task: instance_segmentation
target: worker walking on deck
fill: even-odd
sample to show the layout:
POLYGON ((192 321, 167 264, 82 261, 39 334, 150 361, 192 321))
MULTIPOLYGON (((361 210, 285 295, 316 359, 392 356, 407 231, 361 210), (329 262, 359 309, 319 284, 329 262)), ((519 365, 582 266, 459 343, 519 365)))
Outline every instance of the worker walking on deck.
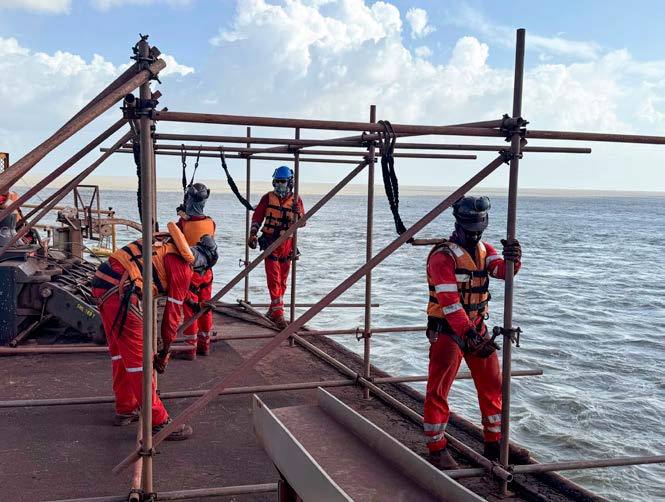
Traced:
MULTIPOLYGON (((212 218, 204 214, 205 203, 211 191, 201 182, 188 185, 185 197, 184 211, 179 212, 180 218, 177 225, 183 233, 189 245, 194 246, 198 243, 203 235, 208 234, 214 238, 216 224, 212 218)), ((181 359, 194 360, 197 354, 205 356, 209 354, 211 345, 212 311, 208 311, 186 329, 183 337, 186 343, 193 346, 192 350, 174 353, 173 357, 181 359)), ((196 272, 192 274, 189 297, 183 305, 185 322, 191 318, 200 308, 201 303, 211 299, 212 295, 213 273, 212 269, 208 268, 201 274, 196 272)))
POLYGON ((521 267, 521 248, 517 239, 510 242, 503 240, 503 258, 498 255, 494 247, 481 241, 482 232, 487 228, 490 203, 488 197, 473 197, 467 196, 453 204, 453 214, 456 220, 455 229, 450 239, 433 247, 427 259, 427 274, 429 293, 427 335, 430 343, 428 380, 424 408, 424 430, 431 463, 441 469, 453 469, 458 467, 446 447, 445 431, 450 414, 447 397, 462 360, 466 361, 475 384, 481 412, 485 445, 484 455, 491 460, 498 460, 501 434, 502 378, 495 344, 484 322, 487 317, 490 297, 488 289, 489 277, 501 279, 505 278, 505 259, 514 262, 516 274, 521 267))
MULTIPOLYGON (((116 408, 115 425, 126 425, 138 419, 138 408, 142 403, 143 320, 141 311, 142 269, 143 258, 141 240, 137 240, 116 251, 98 269, 92 282, 92 292, 98 303, 108 343, 113 369, 113 387, 116 408)), ((173 222, 168 223, 169 235, 162 241, 156 242, 153 248, 153 291, 156 296, 165 295, 167 299, 163 317, 161 332, 163 347, 155 357, 155 370, 163 373, 170 355, 170 347, 175 337, 182 315, 182 306, 188 294, 192 274, 211 268, 217 260, 216 244, 210 235, 204 235, 194 248, 187 245, 184 235, 173 222)), ((152 410, 153 435, 171 421, 161 399, 157 396, 153 383, 152 410)), ((191 427, 183 425, 166 438, 172 440, 186 439, 192 435, 191 427)))
MULTIPOLYGON (((296 220, 304 215, 304 206, 300 197, 294 202, 293 187, 293 172, 288 166, 280 166, 274 171, 272 183, 275 190, 264 195, 255 209, 252 222, 248 244, 250 248, 255 249, 259 245, 260 249, 264 250, 285 232, 296 220), (261 236, 257 236, 262 223, 261 236)), ((265 260, 266 277, 271 300, 270 307, 267 314, 280 329, 286 327, 287 323, 284 317, 284 296, 292 260, 296 259, 297 250, 293 249, 291 237, 274 250, 265 260)))

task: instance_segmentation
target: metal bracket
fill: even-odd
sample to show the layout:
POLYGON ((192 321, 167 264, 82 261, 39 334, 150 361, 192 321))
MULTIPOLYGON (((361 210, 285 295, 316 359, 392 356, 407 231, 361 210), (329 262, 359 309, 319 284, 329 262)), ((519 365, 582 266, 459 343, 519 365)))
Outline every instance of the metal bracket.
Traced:
POLYGON ((492 331, 493 335, 492 339, 501 336, 508 337, 512 343, 514 343, 516 347, 520 347, 520 336, 522 332, 521 328, 519 327, 507 329, 499 326, 495 326, 492 331))
POLYGON ((238 260, 239 264, 238 263, 239 268, 242 268, 246 267, 248 262, 246 260, 240 259, 238 260))
POLYGON ((520 153, 516 155, 510 150, 503 149, 505 150, 499 150, 499 154, 502 158, 504 163, 508 164, 514 159, 521 159, 523 156, 521 152, 520 153))
POLYGON ((136 454, 140 457, 153 457, 157 455, 158 453, 153 447, 146 451, 143 447, 136 454))
POLYGON ((511 117, 507 114, 504 114, 502 118, 502 123, 499 129, 501 133, 505 135, 507 141, 511 141, 513 135, 518 134, 524 139, 526 132, 526 126, 529 122, 521 117, 511 117))
POLYGON ((370 338, 372 333, 371 330, 366 334, 361 328, 357 327, 356 326, 355 337, 357 341, 359 341, 365 338, 370 338))
POLYGON ((161 84, 161 82, 158 77, 158 74, 151 71, 150 67, 157 59, 161 53, 161 51, 155 47, 150 47, 149 51, 149 55, 145 57, 140 55, 139 43, 143 42, 147 42, 149 35, 144 35, 140 34, 140 40, 132 49, 134 55, 130 57, 138 63, 138 71, 148 70, 151 74, 150 80, 155 80, 161 84))

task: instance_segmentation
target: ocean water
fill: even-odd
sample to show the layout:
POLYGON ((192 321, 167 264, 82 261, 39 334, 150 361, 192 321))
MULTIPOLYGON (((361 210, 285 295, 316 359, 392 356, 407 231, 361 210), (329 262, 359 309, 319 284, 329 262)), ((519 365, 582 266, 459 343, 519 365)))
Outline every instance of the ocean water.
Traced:
MULTIPOLYGON (((515 378, 512 385, 511 438, 529 448, 540 462, 665 454, 665 300, 662 292, 665 281, 665 198, 564 198, 520 197, 518 205, 518 237, 524 249, 523 267, 515 282, 514 324, 523 328, 521 347, 514 349, 513 369, 543 369, 543 376, 515 378)), ((314 216, 299 234, 298 301, 315 303, 365 262, 366 198, 355 196, 338 196, 314 216)), ((425 325, 427 293, 425 266, 428 248, 403 246, 373 271, 373 301, 381 304, 372 313, 374 327, 425 325)), ((665 500, 665 467, 652 465, 562 472, 577 483, 612 500, 665 500)), ((216 290, 240 272, 239 260, 244 258, 245 211, 232 195, 213 195, 206 209, 217 221, 220 260, 215 269, 216 290)), ((428 342, 422 332, 377 334, 372 339, 372 362, 395 375, 426 374, 428 361, 428 342)), ((363 308, 328 308, 308 324, 321 329, 362 327, 363 308)), ((391 214, 381 190, 377 187, 373 243, 375 254, 396 237, 391 214)), ((469 380, 455 382, 450 397, 451 409, 478 423, 480 418, 473 384, 469 380)), ((490 224, 483 240, 499 247, 506 228, 506 197, 493 197, 490 224)), ((137 218, 135 192, 108 191, 102 193, 103 206, 113 206, 119 217, 137 218)), ((408 227, 441 200, 429 197, 406 197, 401 200, 401 216, 408 227)), ((256 303, 269 302, 262 265, 250 275, 250 300, 256 303)), ((176 220, 175 207, 181 202, 181 193, 159 193, 159 221, 176 220)), ((489 326, 502 324, 503 281, 493 280, 489 326)), ((447 237, 454 223, 448 211, 422 231, 419 237, 447 237)), ((363 303, 364 281, 358 282, 337 300, 363 303)), ((363 345, 352 336, 340 336, 334 338, 360 354, 363 345)), ((230 302, 243 296, 243 282, 223 299, 230 302)), ((133 230, 121 230, 118 235, 120 243, 139 237, 133 230)), ((303 196, 306 209, 312 206, 321 196, 303 196)), ((252 201, 256 203, 261 194, 253 194, 252 201)))

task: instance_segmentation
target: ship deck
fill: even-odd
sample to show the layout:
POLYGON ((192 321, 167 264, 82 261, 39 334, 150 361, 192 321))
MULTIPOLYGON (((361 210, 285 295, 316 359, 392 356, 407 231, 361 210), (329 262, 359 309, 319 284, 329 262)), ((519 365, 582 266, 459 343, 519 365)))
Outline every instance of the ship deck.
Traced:
MULTIPOLYGON (((129 491, 131 468, 116 476, 111 473, 112 468, 134 449, 136 438, 136 423, 126 427, 114 427, 112 423, 114 411, 111 403, 96 404, 0 408, 0 483, 3 500, 35 501, 108 496, 125 496, 129 491)), ((154 462, 154 481, 157 492, 270 483, 276 483, 280 476, 254 434, 252 423, 252 393, 220 396, 190 421, 195 434, 189 441, 161 444, 154 462)), ((15 400, 107 396, 111 394, 111 362, 106 354, 81 353, 3 357, 0 366, 0 401, 15 400)), ((265 338, 214 342, 212 354, 194 361, 172 360, 165 374, 159 377, 159 388, 164 392, 209 389, 217 378, 230 372, 265 343, 265 338)), ((318 356, 298 345, 292 347, 285 343, 262 360, 237 386, 249 386, 345 379, 339 371, 318 356)), ((379 399, 364 400, 359 386, 328 387, 332 394, 418 454, 426 455, 421 427, 379 399)), ((501 500, 600 500, 556 474, 518 475, 513 487, 516 495, 501 500)), ((268 334, 270 329, 254 322, 251 315, 228 307, 214 312, 214 329, 219 334, 268 334)), ((262 401, 274 408, 312 404, 317 400, 314 388, 260 393, 262 401)), ((311 337, 309 341, 356 371, 361 370, 362 360, 327 337, 311 337)), ((453 416, 449 428, 451 434, 479 452, 482 448, 481 430, 459 417, 453 416)), ((380 387, 421 414, 423 399, 419 393, 401 384, 385 384, 380 387)), ((460 483, 488 500, 496 500, 497 483, 486 477, 459 479, 460 483)), ((258 493, 236 497, 216 497, 205 500, 276 500, 275 493, 258 493)), ((193 399, 166 399, 166 406, 172 416, 178 415, 193 399)), ((475 466, 460 456, 456 456, 463 466, 475 466)), ((387 376, 376 368, 376 376, 387 376)))

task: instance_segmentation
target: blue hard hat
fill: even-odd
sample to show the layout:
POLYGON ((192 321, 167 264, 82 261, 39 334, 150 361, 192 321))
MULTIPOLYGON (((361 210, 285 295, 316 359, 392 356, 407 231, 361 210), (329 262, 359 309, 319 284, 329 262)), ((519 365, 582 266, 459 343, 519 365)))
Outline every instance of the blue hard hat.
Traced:
POLYGON ((275 169, 275 170, 273 174, 273 179, 289 179, 293 178, 294 174, 292 169, 286 166, 280 166, 275 169))

